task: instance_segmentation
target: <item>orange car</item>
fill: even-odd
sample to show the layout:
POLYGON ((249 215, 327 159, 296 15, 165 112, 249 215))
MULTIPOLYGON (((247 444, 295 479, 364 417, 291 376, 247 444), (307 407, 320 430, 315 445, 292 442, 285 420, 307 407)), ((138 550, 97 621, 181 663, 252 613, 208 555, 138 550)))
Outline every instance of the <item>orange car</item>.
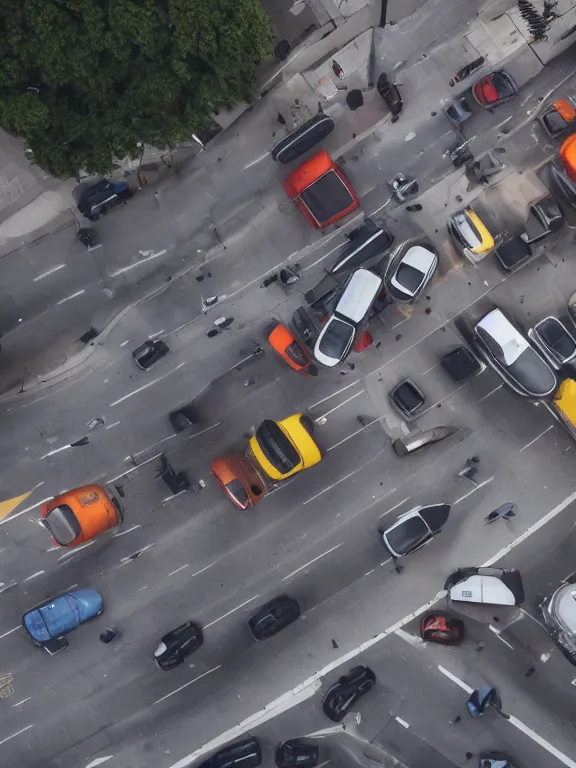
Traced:
POLYGON ((212 462, 211 469, 216 480, 227 497, 240 509, 245 510, 253 507, 265 496, 268 490, 266 482, 253 462, 247 457, 240 455, 231 455, 217 458, 212 462))
POLYGON ((311 356, 304 344, 300 342, 288 327, 282 323, 278 323, 269 335, 268 340, 272 347, 285 362, 294 370, 305 375, 315 376, 319 373, 317 367, 313 364, 311 356))
POLYGON ((576 182, 576 134, 572 134, 565 140, 559 150, 559 154, 566 171, 571 180, 576 182))
POLYGON ((66 547, 74 547, 92 539, 110 528, 120 524, 123 519, 121 508, 116 498, 111 497, 103 487, 96 485, 88 485, 67 491, 45 503, 41 506, 40 511, 43 523, 52 536, 55 545, 66 547))
POLYGON ((283 187, 291 199, 296 203, 311 226, 317 229, 323 229, 343 218, 359 207, 359 201, 354 191, 344 175, 325 151, 320 151, 294 171, 284 180, 283 187))

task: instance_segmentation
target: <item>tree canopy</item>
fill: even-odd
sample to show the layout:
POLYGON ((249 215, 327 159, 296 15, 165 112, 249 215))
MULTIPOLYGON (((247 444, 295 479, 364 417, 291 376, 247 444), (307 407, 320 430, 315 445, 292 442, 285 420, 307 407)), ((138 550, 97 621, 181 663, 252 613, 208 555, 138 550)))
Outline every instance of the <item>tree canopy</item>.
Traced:
POLYGON ((242 101, 252 101, 256 95, 254 74, 257 63, 271 54, 273 39, 272 26, 259 0, 0 0, 0 126, 23 139, 33 152, 35 162, 54 175, 63 178, 75 175, 81 169, 100 174, 110 169, 114 158, 137 155, 139 141, 164 148, 208 129, 211 113, 242 101))

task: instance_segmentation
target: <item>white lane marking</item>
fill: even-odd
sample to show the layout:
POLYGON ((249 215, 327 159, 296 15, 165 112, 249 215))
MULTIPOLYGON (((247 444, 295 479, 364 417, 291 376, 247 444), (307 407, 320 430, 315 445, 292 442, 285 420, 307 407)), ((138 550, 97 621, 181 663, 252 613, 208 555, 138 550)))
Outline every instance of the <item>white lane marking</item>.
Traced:
POLYGON ((337 549, 345 543, 341 542, 341 543, 335 546, 323 553, 313 559, 295 570, 287 576, 282 579, 283 582, 286 581, 298 573, 319 560, 337 549))
POLYGON ((438 664, 438 670, 453 682, 469 694, 472 694, 474 689, 469 686, 463 681, 444 667, 438 664))
MULTIPOLYGON (((109 273, 109 277, 113 278, 125 273, 141 265, 157 258, 163 255, 167 252, 167 249, 164 249, 156 253, 155 254, 152 250, 151 255, 139 261, 125 267, 119 269, 113 273, 109 273)), ((145 252, 139 251, 143 254, 145 252)))
POLYGON ((389 509, 381 515, 380 515, 378 519, 389 514, 391 512, 395 510, 401 506, 408 501, 412 497, 408 497, 398 503, 391 508, 389 509))
POLYGON ((53 546, 47 549, 46 552, 50 552, 60 550, 61 548, 60 544, 55 546, 53 546))
POLYGON ((503 387, 503 384, 500 384, 484 396, 477 401, 481 402, 499 390, 503 387))
POLYGON ((54 497, 50 496, 40 501, 35 504, 20 511, 16 513, 11 515, 3 520, 0 521, 0 525, 3 525, 15 519, 28 512, 32 511, 53 498, 54 497))
POLYGON ((540 736, 512 714, 507 722, 508 722, 530 738, 536 743, 555 757, 561 762, 569 768, 576 768, 576 762, 563 753, 544 738, 540 736))
POLYGON ((1 639, 22 628, 22 625, 19 625, 14 628, 8 631, 1 635, 0 634, 0 639, 1 639))
POLYGON ((303 502, 303 506, 307 505, 322 495, 338 485, 351 477, 355 474, 357 470, 354 471, 343 477, 338 480, 330 486, 322 490, 314 496, 303 502))
POLYGON ((41 570, 27 577, 22 580, 22 584, 32 580, 45 573, 45 571, 41 570))
POLYGON ((126 340, 120 344, 120 347, 122 347, 126 346, 129 342, 131 340, 126 340))
POLYGON ((150 334, 148 338, 151 339, 161 335, 161 334, 165 333, 165 329, 160 330, 160 331, 150 334))
POLYGON ((372 574, 373 573, 375 569, 371 569, 371 570, 365 573, 364 576, 366 577, 372 574))
POLYGON ((222 620, 251 602, 259 597, 259 595, 256 595, 233 609, 212 622, 208 624, 203 626, 204 630, 212 626, 222 620))
POLYGON ((459 498, 452 503, 452 507, 453 506, 460 502, 464 500, 483 487, 492 482, 495 478, 493 476, 480 483, 475 487, 459 498))
POLYGON ((142 587, 137 590, 137 592, 139 592, 143 591, 149 587, 146 585, 142 587))
MULTIPOLYGON (((126 470, 117 476, 105 482, 108 484, 112 484, 117 480, 137 470, 158 458, 163 454, 159 453, 139 464, 126 470)), ((131 458, 127 456, 125 460, 131 458)))
MULTIPOLYGON (((340 657, 333 660, 292 689, 287 691, 242 721, 170 766, 170 768, 187 768, 197 758, 227 743, 304 701, 312 697, 322 686, 322 678, 380 642, 434 606, 446 596, 446 590, 441 590, 430 600, 397 622, 340 657)), ((576 491, 565 499, 527 531, 485 563, 482 567, 488 567, 498 561, 512 549, 560 513, 576 499, 576 491)))
POLYGON ((82 289, 61 300, 56 303, 56 306, 62 305, 64 303, 75 298, 84 294, 86 290, 82 289))
POLYGON ((267 152, 261 156, 254 160, 244 166, 244 170, 245 170, 260 162, 267 157, 268 157, 269 153, 267 152))
POLYGON ((136 524, 125 530, 117 532, 118 533, 113 534, 113 538, 120 537, 140 528, 141 526, 140 524, 136 524))
POLYGON ((546 630, 546 627, 535 617, 529 612, 524 609, 525 608, 520 607, 519 610, 522 616, 526 616, 530 618, 541 627, 546 630))
POLYGON ((199 575, 215 565, 218 561, 213 562, 207 566, 206 566, 192 574, 191 578, 197 576, 195 575, 199 575))
POLYGON ((217 427, 222 425, 222 421, 214 424, 210 426, 205 428, 202 430, 191 435, 188 439, 190 440, 195 438, 217 427))
POLYGON ((58 559, 60 561, 67 558, 77 554, 81 551, 94 544, 96 540, 91 540, 86 543, 68 550, 63 553, 58 559))
POLYGON ((13 708, 17 707, 31 699, 31 697, 28 697, 12 705, 12 709, 13 708))
POLYGON ((99 757, 90 762, 85 768, 95 768, 99 765, 113 758, 113 755, 111 755, 107 756, 99 757))
POLYGON ((176 438, 177 436, 175 433, 154 443, 142 450, 133 454, 134 456, 138 456, 143 454, 160 444, 165 442, 176 438))
POLYGON ((315 266, 320 263, 333 253, 346 244, 346 242, 342 242, 311 264, 303 269, 302 272, 306 272, 307 271, 315 266))
POLYGON ((44 455, 40 457, 40 461, 48 457, 52 456, 68 449, 72 447, 71 443, 66 445, 61 447, 53 450, 44 455))
POLYGON ((187 687, 197 681, 211 673, 221 668, 221 665, 220 665, 198 676, 192 680, 178 688, 161 698, 155 701, 151 706, 153 706, 163 701, 187 687))
POLYGON ((433 366, 422 373, 422 376, 425 375, 435 369, 435 368, 439 366, 436 364, 437 365, 433 365, 433 366))
POLYGON ((390 558, 380 563, 380 567, 381 567, 391 562, 392 560, 392 558, 390 558))
POLYGON ((366 424, 365 425, 348 436, 334 445, 328 448, 327 452, 331 451, 338 447, 353 437, 362 432, 370 426, 380 420, 376 418, 366 424))
POLYGON ((168 503, 172 501, 182 495, 186 493, 187 493, 188 489, 183 489, 183 490, 177 493, 164 498, 162 501, 163 506, 168 503))
POLYGON ((72 585, 68 587, 67 587, 65 591, 70 591, 79 586, 78 585, 77 583, 72 585))
POLYGON ((32 282, 36 282, 58 271, 66 266, 65 264, 61 264, 48 270, 40 274, 32 280, 34 281, 32 282))
POLYGON ((421 648, 426 646, 426 642, 420 637, 412 634, 401 628, 394 633, 410 645, 414 647, 421 648))
POLYGON ((169 573, 168 576, 170 576, 174 575, 179 572, 189 567, 189 564, 184 564, 175 570, 169 573))
POLYGON ((116 567, 119 568, 139 558, 141 555, 143 553, 154 546, 154 544, 150 544, 137 551, 137 553, 132 553, 131 555, 121 558, 120 565, 116 567))
POLYGON ((541 433, 535 438, 518 451, 520 453, 522 452, 531 446, 544 435, 554 427, 554 424, 552 424, 548 427, 541 433))
POLYGON ((364 393, 364 390, 360 391, 325 413, 321 416, 314 420, 317 422, 325 418, 329 415, 364 393))
POLYGON ((497 628, 490 624, 489 625, 489 629, 506 645, 511 649, 514 650, 513 646, 504 638, 501 635, 501 630, 497 628))
POLYGON ((109 430, 117 426, 122 422, 118 421, 116 422, 115 422, 106 426, 105 427, 106 430, 109 430))
POLYGON ((34 727, 34 724, 31 724, 20 730, 8 737, 0 741, 0 745, 4 744, 5 743, 15 737, 28 730, 33 727, 34 727))
POLYGON ((316 403, 309 406, 306 410, 309 411, 321 404, 354 386, 360 384, 361 386, 361 381, 355 381, 341 389, 337 391, 332 394, 325 397, 316 403))
POLYGON ((391 196, 388 200, 384 202, 381 206, 376 209, 369 214, 368 213, 368 217, 372 217, 373 216, 392 202, 393 198, 393 196, 391 196))
POLYGON ((159 377, 117 400, 110 404, 110 407, 113 407, 123 402, 166 378, 184 366, 187 362, 182 362, 175 368, 163 375, 159 377))
POLYGON ((409 727, 409 723, 397 716, 395 716, 395 720, 401 725, 405 728, 408 729, 409 727))

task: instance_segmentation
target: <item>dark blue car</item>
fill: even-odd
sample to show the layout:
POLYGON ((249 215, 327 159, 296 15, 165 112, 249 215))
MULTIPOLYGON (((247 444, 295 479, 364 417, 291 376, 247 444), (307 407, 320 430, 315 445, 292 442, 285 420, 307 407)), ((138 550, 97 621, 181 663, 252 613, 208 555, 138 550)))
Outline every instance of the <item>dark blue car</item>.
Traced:
POLYGON ((98 591, 91 589, 82 589, 63 594, 42 603, 24 614, 22 620, 23 626, 36 644, 40 646, 47 646, 54 640, 70 632, 83 623, 93 618, 101 613, 103 609, 103 599, 98 591))

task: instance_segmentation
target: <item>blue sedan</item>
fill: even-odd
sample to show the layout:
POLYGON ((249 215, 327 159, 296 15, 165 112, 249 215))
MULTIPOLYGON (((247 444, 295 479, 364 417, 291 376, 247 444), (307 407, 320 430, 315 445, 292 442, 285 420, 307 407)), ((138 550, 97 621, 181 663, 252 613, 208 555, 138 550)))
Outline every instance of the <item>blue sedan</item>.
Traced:
POLYGON ((99 615, 103 609, 103 599, 98 591, 91 589, 82 589, 65 593, 40 604, 23 615, 22 622, 25 629, 36 644, 42 646, 49 644, 55 639, 59 638, 75 629, 81 624, 99 615))

